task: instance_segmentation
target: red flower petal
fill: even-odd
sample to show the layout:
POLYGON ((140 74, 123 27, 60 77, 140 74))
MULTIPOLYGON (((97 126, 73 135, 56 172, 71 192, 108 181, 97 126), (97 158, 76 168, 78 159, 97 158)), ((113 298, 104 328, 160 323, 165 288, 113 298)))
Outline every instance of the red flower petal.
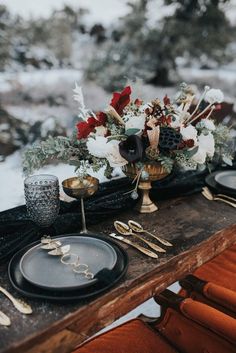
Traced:
POLYGON ((105 113, 103 112, 98 112, 96 115, 97 119, 100 124, 101 125, 105 125, 106 121, 107 121, 107 117, 105 113))
POLYGON ((116 110, 119 115, 122 115, 124 107, 128 105, 130 101, 131 88, 132 87, 128 86, 120 93, 117 92, 113 93, 113 97, 110 103, 111 106, 116 110))
POLYGON ((87 122, 81 121, 83 122, 79 122, 76 126, 78 131, 77 136, 78 139, 87 138, 90 133, 94 128, 91 128, 87 122))
POLYGON ((93 129, 97 126, 98 126, 99 123, 98 120, 93 117, 89 117, 87 120, 87 125, 88 123, 89 127, 93 129))
POLYGON ((168 96, 167 97, 167 93, 163 99, 164 104, 166 105, 170 105, 170 100, 168 96))

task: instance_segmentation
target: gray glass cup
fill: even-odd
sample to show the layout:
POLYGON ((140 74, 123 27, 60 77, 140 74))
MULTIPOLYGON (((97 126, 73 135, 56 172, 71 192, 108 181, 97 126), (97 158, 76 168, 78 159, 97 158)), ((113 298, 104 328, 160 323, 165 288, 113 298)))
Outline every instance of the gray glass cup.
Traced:
POLYGON ((24 188, 26 204, 27 211, 29 216, 31 220, 41 227, 44 228, 50 227, 54 222, 58 215, 60 206, 59 193, 59 182, 57 177, 52 175, 43 174, 31 176, 26 178, 24 182, 24 188))

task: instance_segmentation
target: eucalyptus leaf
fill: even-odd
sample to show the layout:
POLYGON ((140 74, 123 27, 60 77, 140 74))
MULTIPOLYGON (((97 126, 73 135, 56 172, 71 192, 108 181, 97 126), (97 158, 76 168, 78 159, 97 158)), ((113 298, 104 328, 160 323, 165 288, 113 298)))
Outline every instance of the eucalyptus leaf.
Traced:
POLYGON ((199 147, 197 146, 195 147, 194 148, 190 150, 186 150, 184 153, 187 158, 192 158, 197 152, 199 147))
POLYGON ((130 136, 130 135, 134 135, 140 132, 140 129, 132 128, 125 131, 126 136, 127 135, 130 136))
POLYGON ((227 156, 223 155, 222 158, 223 162, 230 166, 232 166, 233 165, 232 160, 232 159, 227 156))

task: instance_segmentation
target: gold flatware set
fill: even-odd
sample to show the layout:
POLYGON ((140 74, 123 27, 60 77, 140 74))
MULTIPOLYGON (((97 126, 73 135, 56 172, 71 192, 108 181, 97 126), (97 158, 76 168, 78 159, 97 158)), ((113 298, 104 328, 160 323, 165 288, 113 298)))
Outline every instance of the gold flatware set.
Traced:
MULTIPOLYGON (((32 312, 32 308, 28 304, 23 301, 19 299, 14 298, 7 290, 0 286, 0 292, 6 296, 12 303, 14 306, 20 313, 25 314, 31 314, 32 312)), ((0 313, 0 325, 6 326, 10 326, 11 325, 11 321, 9 317, 4 313, 1 310, 0 313)))
POLYGON ((132 246, 141 252, 150 257, 154 258, 158 258, 158 255, 154 252, 140 245, 125 237, 123 236, 130 236, 135 238, 141 241, 147 245, 148 247, 157 252, 161 253, 165 253, 167 251, 166 250, 141 236, 141 235, 137 233, 145 233, 152 237, 158 241, 162 244, 169 247, 174 246, 170 242, 164 239, 163 238, 153 234, 146 230, 138 223, 132 220, 129 220, 127 225, 123 222, 119 221, 114 221, 114 226, 117 231, 120 235, 118 235, 114 233, 108 235, 112 237, 123 242, 132 246))
POLYGON ((219 201, 227 204, 231 206, 232 207, 236 208, 236 198, 231 197, 227 195, 221 194, 213 194, 208 187, 203 187, 202 192, 202 194, 207 200, 212 201, 219 201))

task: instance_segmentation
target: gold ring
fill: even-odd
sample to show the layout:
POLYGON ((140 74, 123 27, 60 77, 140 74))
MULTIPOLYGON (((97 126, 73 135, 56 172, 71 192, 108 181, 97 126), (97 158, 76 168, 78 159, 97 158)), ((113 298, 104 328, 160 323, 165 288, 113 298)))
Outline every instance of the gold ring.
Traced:
POLYGON ((69 253, 68 254, 64 254, 60 259, 61 263, 66 264, 64 265, 78 266, 79 256, 77 254, 69 253), (75 256, 76 258, 76 260, 74 262, 66 261, 63 259, 68 258, 72 258, 70 257, 75 256))

